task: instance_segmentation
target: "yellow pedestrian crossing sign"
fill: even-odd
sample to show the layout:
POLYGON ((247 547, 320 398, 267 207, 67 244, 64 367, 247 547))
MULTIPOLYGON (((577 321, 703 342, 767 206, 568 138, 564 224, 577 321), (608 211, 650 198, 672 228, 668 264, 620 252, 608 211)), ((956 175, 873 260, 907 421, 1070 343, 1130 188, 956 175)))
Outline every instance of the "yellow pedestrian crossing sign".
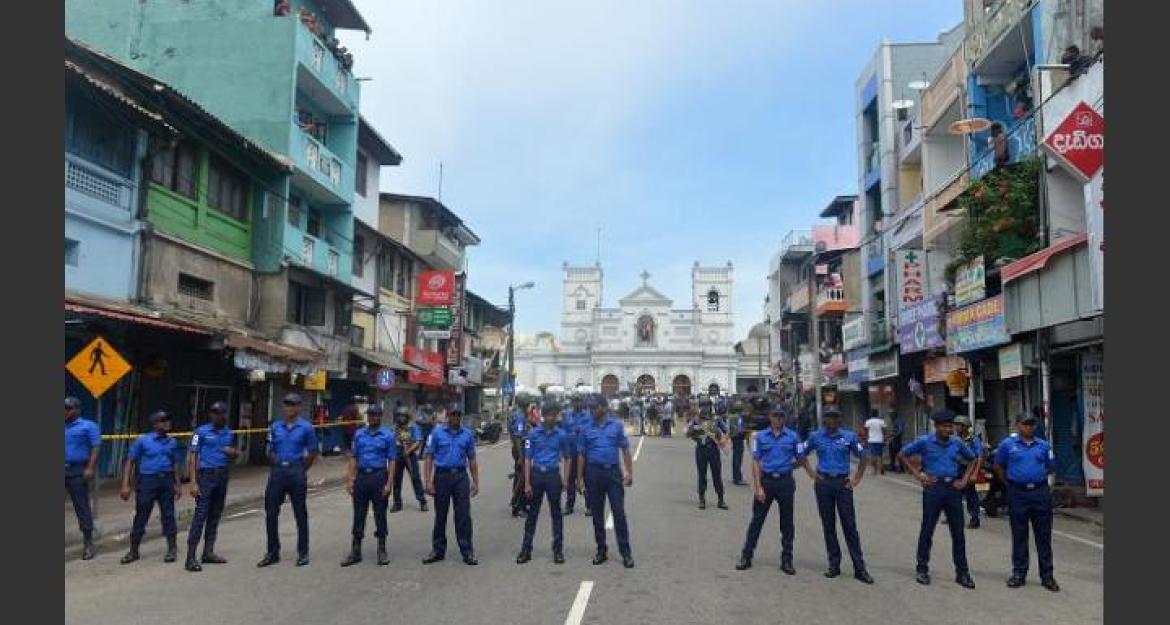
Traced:
POLYGON ((97 337, 76 355, 66 363, 66 368, 95 398, 99 397, 132 369, 131 365, 106 341, 101 337, 97 337))

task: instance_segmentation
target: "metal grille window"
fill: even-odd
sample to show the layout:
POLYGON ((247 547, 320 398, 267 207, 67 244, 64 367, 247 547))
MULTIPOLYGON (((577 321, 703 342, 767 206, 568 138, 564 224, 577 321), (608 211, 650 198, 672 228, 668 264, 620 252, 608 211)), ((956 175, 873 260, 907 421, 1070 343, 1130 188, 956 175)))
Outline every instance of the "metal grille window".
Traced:
POLYGON ((216 155, 211 155, 209 170, 208 205, 241 222, 248 222, 248 204, 249 184, 247 178, 235 168, 216 155))
POLYGON ((311 265, 315 255, 315 241, 310 237, 304 237, 302 241, 302 261, 307 265, 311 265))
POLYGON ((178 290, 179 294, 198 299, 209 301, 213 301, 214 297, 214 284, 213 282, 182 273, 180 273, 178 280, 178 290))
POLYGON ((334 334, 338 336, 348 336, 351 334, 352 320, 352 300, 337 293, 335 297, 334 316, 334 334))
POLYGON ((398 256, 392 252, 382 253, 380 264, 379 286, 388 290, 392 290, 393 286, 394 273, 395 269, 395 262, 398 256))
POLYGON ((110 113, 107 107, 103 107, 93 100, 75 92, 66 101, 65 135, 65 147, 67 151, 126 177, 130 176, 133 162, 134 130, 127 122, 110 113))
POLYGON ((66 161, 65 182, 67 187, 114 205, 121 205, 121 185, 110 179, 73 162, 66 161))

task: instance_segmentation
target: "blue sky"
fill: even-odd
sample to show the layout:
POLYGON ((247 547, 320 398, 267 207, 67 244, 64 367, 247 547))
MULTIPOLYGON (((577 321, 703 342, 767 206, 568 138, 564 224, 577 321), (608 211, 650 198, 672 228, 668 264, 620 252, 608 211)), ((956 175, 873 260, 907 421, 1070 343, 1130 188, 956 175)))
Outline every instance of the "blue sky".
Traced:
POLYGON ((962 0, 711 0, 570 3, 525 1, 355 0, 374 32, 341 36, 356 57, 355 75, 373 79, 363 83, 361 108, 365 117, 405 156, 401 167, 383 169, 381 190, 434 196, 438 191, 440 160, 443 164, 442 198, 484 241, 469 254, 469 288, 491 301, 505 305, 507 284, 535 280, 537 288, 517 295, 517 330, 522 333, 559 329, 562 263, 592 264, 597 258, 597 228, 602 228, 601 261, 606 273, 605 304, 610 307, 640 284, 639 272, 649 270, 650 283, 683 307, 689 305, 691 265, 734 263, 736 274, 734 301, 738 339, 761 318, 768 261, 789 229, 808 227, 834 195, 857 192, 853 85, 881 41, 930 41, 962 19, 962 0))

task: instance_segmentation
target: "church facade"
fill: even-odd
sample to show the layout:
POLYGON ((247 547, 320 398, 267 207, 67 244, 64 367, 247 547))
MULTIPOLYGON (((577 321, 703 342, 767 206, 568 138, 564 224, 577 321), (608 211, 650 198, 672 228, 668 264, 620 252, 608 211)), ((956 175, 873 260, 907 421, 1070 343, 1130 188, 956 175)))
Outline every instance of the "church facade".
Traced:
POLYGON ((584 385, 611 396, 621 391, 690 395, 711 392, 735 392, 738 359, 733 347, 734 317, 732 302, 733 268, 730 262, 723 266, 705 267, 696 262, 692 269, 692 299, 679 305, 648 284, 650 275, 642 272, 642 286, 619 300, 617 307, 605 307, 603 297, 604 278, 601 266, 563 266, 563 294, 560 339, 545 332, 528 345, 516 346, 516 369, 519 385, 532 389, 544 385, 558 385, 570 389, 584 385))

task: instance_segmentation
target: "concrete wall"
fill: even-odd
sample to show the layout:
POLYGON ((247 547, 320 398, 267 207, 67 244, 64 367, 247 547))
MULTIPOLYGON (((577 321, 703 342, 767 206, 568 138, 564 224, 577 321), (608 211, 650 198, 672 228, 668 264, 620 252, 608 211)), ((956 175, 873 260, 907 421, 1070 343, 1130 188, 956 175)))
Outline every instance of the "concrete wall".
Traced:
POLYGON ((241 326, 246 324, 253 289, 251 269, 237 261, 230 261, 225 257, 156 233, 151 233, 146 239, 143 274, 144 294, 147 301, 159 307, 171 307, 217 318, 241 326), (179 274, 184 274, 213 283, 211 301, 178 293, 179 274))
MULTIPOLYGON (((355 189, 353 209, 354 217, 372 228, 377 229, 379 225, 379 191, 381 167, 374 157, 359 148, 359 152, 363 154, 366 160, 366 192, 364 196, 355 189)), ((355 180, 357 163, 355 159, 355 180)))
POLYGON ((67 155, 67 173, 64 194, 64 235, 66 242, 64 275, 65 289, 120 300, 132 299, 137 295, 138 235, 142 225, 134 216, 137 203, 137 186, 134 180, 120 177, 80 159, 67 155), (120 200, 116 205, 80 190, 85 185, 69 182, 77 176, 76 167, 98 177, 117 190, 120 200), (71 167, 75 168, 73 176, 68 175, 71 167))
POLYGON ((379 201, 379 215, 377 225, 378 230, 384 235, 409 247, 411 242, 409 237, 411 221, 415 221, 412 214, 414 210, 410 204, 400 201, 383 199, 379 201))

